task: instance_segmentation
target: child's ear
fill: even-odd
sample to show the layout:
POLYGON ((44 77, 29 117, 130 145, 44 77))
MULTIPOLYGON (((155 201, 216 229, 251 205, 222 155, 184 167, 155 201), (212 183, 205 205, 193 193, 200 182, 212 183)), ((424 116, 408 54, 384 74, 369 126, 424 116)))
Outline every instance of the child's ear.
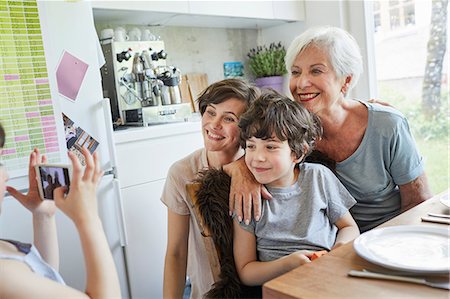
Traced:
POLYGON ((297 165, 299 163, 304 159, 305 155, 304 153, 303 155, 302 155, 299 157, 295 158, 293 162, 295 162, 297 165))

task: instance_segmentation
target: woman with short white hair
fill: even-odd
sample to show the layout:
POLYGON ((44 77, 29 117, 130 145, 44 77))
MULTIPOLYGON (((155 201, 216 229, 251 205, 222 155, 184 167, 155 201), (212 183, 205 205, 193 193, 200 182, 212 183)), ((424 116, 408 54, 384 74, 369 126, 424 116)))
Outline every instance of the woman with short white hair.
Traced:
MULTIPOLYGON (((290 76, 289 88, 294 99, 310 111, 320 117, 323 127, 323 137, 316 145, 316 152, 334 164, 333 170, 343 184, 357 201, 351 212, 361 231, 366 231, 392 218, 432 196, 424 169, 424 161, 419 153, 405 117, 398 111, 391 107, 374 104, 361 100, 345 99, 346 95, 356 84, 363 70, 360 50, 354 38, 345 30, 335 27, 316 27, 306 31, 294 39, 287 51, 285 62, 290 76)), ((242 162, 232 173, 232 183, 240 182, 241 186, 235 188, 242 190, 242 181, 251 181, 249 171, 243 172, 242 162)))

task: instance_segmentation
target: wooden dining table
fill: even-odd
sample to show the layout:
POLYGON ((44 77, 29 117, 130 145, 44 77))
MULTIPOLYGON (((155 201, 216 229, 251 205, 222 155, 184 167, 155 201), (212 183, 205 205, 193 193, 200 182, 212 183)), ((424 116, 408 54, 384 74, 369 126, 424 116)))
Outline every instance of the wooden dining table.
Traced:
MULTIPOLYGON (((286 298, 300 298, 304 299, 311 298, 401 298, 450 298, 450 291, 443 289, 433 288, 428 286, 410 283, 377 279, 357 278, 348 276, 349 270, 360 270, 365 269, 373 271, 387 271, 387 269, 369 262, 357 255, 353 247, 353 242, 350 242, 305 265, 299 267, 264 284, 263 289, 263 298, 281 299, 286 298)), ((415 225, 449 228, 449 224, 440 224, 422 221, 422 217, 426 217, 428 213, 450 214, 449 208, 439 201, 442 197, 449 196, 449 189, 416 206, 379 226, 384 227, 402 225, 415 225)))

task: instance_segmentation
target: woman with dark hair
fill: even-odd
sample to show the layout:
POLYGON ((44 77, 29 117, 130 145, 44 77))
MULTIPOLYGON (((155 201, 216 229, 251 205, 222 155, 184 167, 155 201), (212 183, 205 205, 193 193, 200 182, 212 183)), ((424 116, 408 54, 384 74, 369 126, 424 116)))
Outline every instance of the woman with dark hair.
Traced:
POLYGON ((187 273, 192 284, 191 298, 201 298, 211 287, 214 282, 199 226, 192 215, 194 211, 186 191, 186 184, 193 182, 200 171, 209 168, 219 168, 240 158, 244 153, 239 144, 239 131, 238 123, 241 115, 259 95, 259 90, 243 81, 238 79, 226 79, 213 84, 204 90, 198 99, 199 109, 202 116, 202 131, 204 142, 204 148, 198 150, 172 165, 169 171, 161 200, 168 207, 168 241, 165 262, 163 298, 182 298, 187 273))

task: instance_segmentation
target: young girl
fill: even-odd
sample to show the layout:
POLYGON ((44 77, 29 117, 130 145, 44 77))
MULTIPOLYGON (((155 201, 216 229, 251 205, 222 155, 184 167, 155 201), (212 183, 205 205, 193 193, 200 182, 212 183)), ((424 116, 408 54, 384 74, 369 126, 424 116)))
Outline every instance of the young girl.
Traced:
MULTIPOLYGON (((43 200, 39 197, 34 166, 47 161, 36 148, 30 155, 29 170, 29 192, 25 195, 20 193, 12 187, 6 187, 8 176, 4 167, 0 165, 0 206, 3 200, 5 189, 33 214, 34 245, 11 240, 0 240, 0 298, 120 298, 121 294, 118 278, 113 259, 97 211, 96 187, 103 173, 100 168, 99 159, 95 153, 92 157, 88 150, 83 148, 83 154, 86 160, 86 167, 83 171, 77 157, 72 153, 68 153, 73 166, 73 176, 68 194, 64 195, 65 189, 61 187, 54 190, 54 200, 43 200), (63 280, 57 271, 59 259, 55 220, 56 206, 73 221, 79 233, 84 255, 87 274, 87 285, 84 293, 65 285, 63 280)), ((0 124, 0 154, 5 140, 5 132, 0 124)))

